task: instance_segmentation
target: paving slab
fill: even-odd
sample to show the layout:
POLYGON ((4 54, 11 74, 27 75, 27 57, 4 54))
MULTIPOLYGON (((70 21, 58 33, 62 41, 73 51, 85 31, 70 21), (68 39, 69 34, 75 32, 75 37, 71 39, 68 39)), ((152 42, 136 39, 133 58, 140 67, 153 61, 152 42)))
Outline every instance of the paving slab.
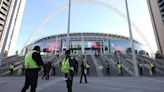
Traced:
MULTIPOLYGON (((76 77, 74 78, 73 87, 73 92, 164 92, 164 78, 162 77, 88 77, 88 83, 86 84, 83 82, 81 85, 79 82, 80 77, 76 77)), ((38 82, 37 92, 67 92, 66 87, 65 80, 64 82, 63 77, 52 77, 48 80, 42 80, 40 76, 38 82)), ((24 84, 24 77, 0 77, 0 92, 20 92, 20 91, 24 84)), ((29 92, 29 91, 30 90, 26 91, 29 92)))

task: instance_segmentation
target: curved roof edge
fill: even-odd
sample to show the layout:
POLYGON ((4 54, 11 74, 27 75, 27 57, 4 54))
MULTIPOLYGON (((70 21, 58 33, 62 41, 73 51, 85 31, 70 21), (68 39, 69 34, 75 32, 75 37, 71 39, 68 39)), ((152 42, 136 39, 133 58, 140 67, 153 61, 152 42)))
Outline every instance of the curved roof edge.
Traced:
MULTIPOLYGON (((73 32, 75 33, 70 33, 70 37, 85 36, 83 37, 88 36, 96 36, 102 38, 107 38, 107 37, 111 39, 117 39, 126 40, 130 40, 130 38, 128 37, 116 34, 102 33, 94 32, 96 33, 92 32, 73 32)), ((66 38, 67 36, 67 34, 66 33, 62 33, 60 34, 52 35, 41 38, 36 40, 32 42, 31 43, 30 45, 37 43, 50 38, 66 38)), ((134 40, 136 43, 140 43, 138 41, 134 40)))

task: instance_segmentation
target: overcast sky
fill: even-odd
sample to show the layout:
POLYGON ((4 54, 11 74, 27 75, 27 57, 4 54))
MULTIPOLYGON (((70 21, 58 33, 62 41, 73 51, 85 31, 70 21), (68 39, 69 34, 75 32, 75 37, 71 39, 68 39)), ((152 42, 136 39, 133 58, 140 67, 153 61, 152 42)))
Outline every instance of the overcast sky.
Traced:
MULTIPOLYGON (((125 0, 94 0, 98 2, 91 2, 92 0, 72 0, 71 19, 70 33, 71 32, 91 32, 108 33, 117 34, 130 37, 129 36, 128 24, 127 22, 124 18, 125 15, 126 17, 125 0), (81 3, 76 3, 79 2, 81 3), (124 15, 119 15, 122 14, 124 15)), ((27 37, 31 36, 30 39, 29 43, 41 38, 51 35, 65 33, 67 32, 67 23, 68 9, 66 8, 65 7, 69 0, 27 0, 21 27, 20 29, 20 33, 18 38, 16 50, 20 50, 23 46, 27 40, 27 37), (40 23, 46 23, 32 36, 31 34, 39 25, 40 23), (54 14, 54 16, 47 21, 45 22, 45 19, 49 18, 47 16, 54 14)), ((130 16, 132 22, 136 25, 139 30, 136 30, 133 25, 132 27, 133 35, 135 39, 142 43, 145 43, 145 39, 142 39, 145 37, 148 41, 153 51, 156 51, 157 49, 154 36, 148 9, 146 0, 128 0, 130 16)))

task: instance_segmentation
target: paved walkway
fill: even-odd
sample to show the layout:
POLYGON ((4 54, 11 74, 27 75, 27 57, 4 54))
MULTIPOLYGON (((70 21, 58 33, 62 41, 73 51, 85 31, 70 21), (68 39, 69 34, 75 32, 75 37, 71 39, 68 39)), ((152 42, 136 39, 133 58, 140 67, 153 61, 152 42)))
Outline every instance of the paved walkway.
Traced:
MULTIPOLYGON (((82 83, 83 84, 79 84, 79 77, 75 77, 74 79, 73 88, 73 92, 164 92, 164 78, 162 77, 88 77, 88 84, 82 83)), ((41 80, 41 78, 39 78, 37 92, 67 92, 65 83, 62 77, 51 77, 50 80, 41 80)), ((0 92, 20 92, 21 89, 24 84, 24 77, 0 77, 0 92)))

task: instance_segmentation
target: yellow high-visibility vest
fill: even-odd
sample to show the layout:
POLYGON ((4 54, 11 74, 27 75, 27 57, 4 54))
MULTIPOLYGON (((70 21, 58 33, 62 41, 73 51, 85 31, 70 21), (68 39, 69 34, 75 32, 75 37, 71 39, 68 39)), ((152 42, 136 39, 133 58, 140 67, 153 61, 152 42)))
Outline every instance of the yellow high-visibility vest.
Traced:
POLYGON ((11 69, 14 69, 14 65, 12 64, 11 63, 9 68, 11 69))
POLYGON ((143 64, 139 64, 139 67, 143 67, 143 64))
POLYGON ((118 69, 122 68, 122 64, 117 64, 117 68, 120 68, 118 69))
POLYGON ((69 58, 66 59, 65 57, 62 62, 61 72, 64 73, 69 73, 71 68, 69 62, 69 58))
POLYGON ((88 64, 85 65, 86 68, 90 68, 90 65, 88 64))
POLYGON ((35 60, 33 60, 32 55, 34 52, 40 53, 39 52, 34 50, 26 54, 25 59, 25 63, 24 63, 26 70, 27 68, 30 69, 40 68, 37 64, 35 60))
POLYGON ((151 67, 155 67, 155 66, 152 62, 150 65, 151 67))

